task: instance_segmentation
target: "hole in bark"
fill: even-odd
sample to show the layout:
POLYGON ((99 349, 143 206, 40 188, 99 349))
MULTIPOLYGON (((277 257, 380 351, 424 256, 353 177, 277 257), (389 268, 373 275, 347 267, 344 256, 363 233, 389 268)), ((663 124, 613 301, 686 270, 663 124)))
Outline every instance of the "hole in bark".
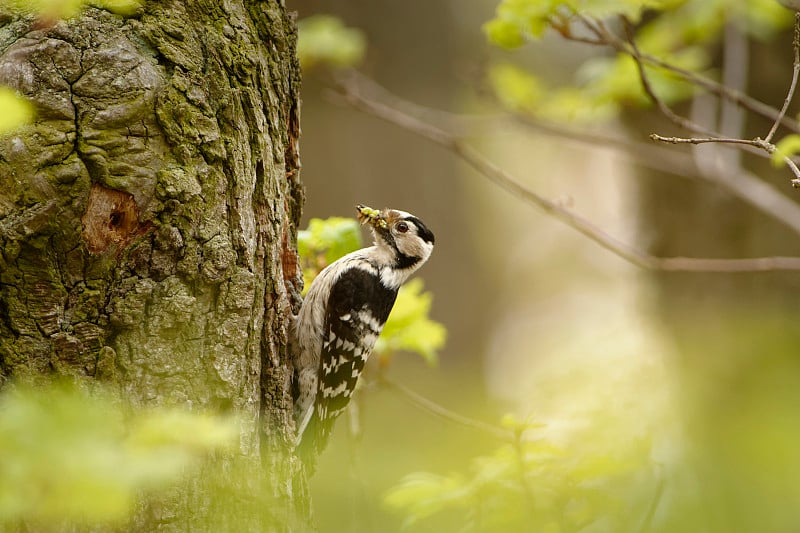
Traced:
POLYGON ((110 216, 109 227, 110 229, 114 229, 122 225, 124 218, 124 213, 118 212, 112 212, 110 216))
POLYGON ((82 235, 89 251, 95 254, 101 253, 114 244, 120 245, 120 249, 126 245, 136 236, 141 233, 142 228, 139 222, 139 209, 133 196, 127 192, 111 189, 98 184, 93 184, 90 192, 86 210, 81 219, 83 228, 82 235))

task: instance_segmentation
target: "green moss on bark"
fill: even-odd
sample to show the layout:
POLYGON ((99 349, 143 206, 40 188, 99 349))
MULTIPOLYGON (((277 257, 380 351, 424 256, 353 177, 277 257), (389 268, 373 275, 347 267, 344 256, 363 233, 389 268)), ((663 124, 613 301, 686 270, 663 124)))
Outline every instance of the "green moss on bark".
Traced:
MULTIPOLYGON (((272 496, 289 513, 276 525, 306 524, 305 486, 299 466, 287 449, 292 433, 288 362, 283 355, 289 311, 296 300, 299 278, 291 260, 302 199, 297 156, 299 68, 294 55, 295 25, 279 2, 170 1, 147 2, 139 17, 127 20, 93 8, 72 20, 36 31, 14 21, 0 28, 0 82, 17 88, 38 105, 38 122, 0 141, 0 186, 5 191, 0 206, 0 378, 54 373, 113 383, 131 400, 142 405, 172 403, 200 408, 227 407, 247 422, 240 449, 259 463, 272 496)), ((202 497, 203 488, 196 485, 155 507, 145 505, 132 522, 135 529, 187 529, 211 508, 202 497), (153 517, 170 515, 169 525, 153 517)))

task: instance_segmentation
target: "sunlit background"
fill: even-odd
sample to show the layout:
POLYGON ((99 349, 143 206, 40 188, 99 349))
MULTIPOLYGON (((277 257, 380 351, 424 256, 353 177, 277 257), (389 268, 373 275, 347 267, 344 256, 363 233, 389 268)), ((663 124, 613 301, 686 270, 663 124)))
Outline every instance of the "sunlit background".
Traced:
MULTIPOLYGON (((454 413, 498 426, 506 413, 544 426, 531 432, 575 462, 553 468, 571 480, 555 482, 547 466, 530 476, 534 496, 584 500, 563 505, 564 521, 539 523, 543 530, 566 531, 585 514, 592 531, 795 531, 800 525, 794 507, 800 495, 795 483, 800 465, 794 446, 800 433, 796 273, 662 274, 640 270, 491 183, 446 150, 410 132, 350 108, 330 90, 324 76, 310 72, 304 77, 301 150, 306 197, 305 217, 352 216, 355 203, 402 208, 419 216, 436 232, 436 253, 419 273, 434 296, 432 316, 448 328, 448 340, 435 369, 413 355, 394 357, 385 375, 454 413), (601 491, 609 500, 586 504, 578 486, 607 478, 617 479, 601 491)), ((617 150, 546 135, 513 120, 493 119, 500 113, 487 97, 482 75, 490 62, 510 59, 553 85, 570 82, 582 60, 606 52, 549 35, 534 45, 509 53, 490 46, 480 26, 493 16, 497 2, 487 0, 379 2, 289 2, 301 18, 330 12, 366 35, 367 54, 359 70, 404 100, 432 109, 471 116, 468 143, 537 192, 570 207, 616 238, 654 254, 666 256, 739 257, 800 254, 798 236, 720 187, 693 177, 653 171, 617 150)), ((473 512, 469 497, 451 491, 449 504, 432 504, 431 516, 416 521, 392 493, 414 471, 469 480, 504 443, 488 432, 435 416, 393 389, 373 385, 361 391, 358 418, 340 421, 312 484, 316 516, 322 531, 392 531, 405 524, 422 531, 462 530, 473 512)), ((791 74, 791 13, 785 12, 778 32, 756 39, 731 25, 724 35, 726 44, 709 48, 714 68, 724 68, 724 46, 745 45, 739 56, 743 90, 776 107, 783 101, 791 74)), ((676 128, 654 112, 632 109, 615 120, 577 126, 582 130, 645 142, 651 132, 674 134, 676 128)), ((786 176, 758 158, 745 158, 745 164, 788 197, 796 198, 786 176)), ((740 156, 716 147, 676 148, 674 153, 701 163, 740 156)), ((676 107, 679 112, 713 119, 719 111, 712 99, 676 107)), ((771 123, 747 117, 743 136, 764 135, 771 123)), ((493 525, 499 531, 520 529, 513 513, 528 513, 510 505, 508 521, 493 525)), ((706 2, 710 10, 726 3, 706 2)))

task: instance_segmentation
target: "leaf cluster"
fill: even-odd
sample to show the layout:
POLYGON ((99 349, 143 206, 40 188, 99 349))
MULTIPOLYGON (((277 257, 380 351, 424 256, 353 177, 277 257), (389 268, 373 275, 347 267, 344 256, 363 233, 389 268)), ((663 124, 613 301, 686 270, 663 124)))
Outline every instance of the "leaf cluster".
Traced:
MULTIPOLYGON (((641 516, 630 516, 631 487, 642 488, 632 481, 649 466, 649 446, 645 442, 622 443, 615 452, 614 448, 586 446, 592 440, 556 444, 553 438, 547 438, 544 425, 507 415, 501 423, 513 435, 491 454, 473 460, 467 472, 443 475, 426 472, 411 473, 385 495, 385 502, 388 507, 405 515, 405 527, 425 529, 425 524, 441 515, 449 516, 448 527, 460 531, 542 531, 555 532, 578 531, 597 523, 603 523, 615 531, 631 530, 641 516)), ((593 431, 603 432, 602 424, 598 424, 593 431)))
MULTIPOLYGON (((642 87, 637 67, 624 40, 628 31, 642 54, 657 57, 663 64, 712 77, 711 60, 726 24, 731 23, 754 38, 765 39, 791 24, 791 13, 773 0, 750 0, 743 2, 718 0, 501 0, 493 18, 484 24, 483 29, 490 43, 509 51, 542 39, 549 30, 568 40, 606 46, 616 51, 613 56, 589 58, 576 68, 573 83, 561 86, 551 86, 529 69, 504 58, 489 67, 487 78, 488 84, 499 102, 509 110, 547 120, 592 122, 612 118, 625 106, 645 107, 651 104, 642 87), (608 38, 619 40, 613 44, 608 38)), ((649 65, 648 76, 654 91, 667 105, 691 97, 695 89, 670 69, 649 65)))

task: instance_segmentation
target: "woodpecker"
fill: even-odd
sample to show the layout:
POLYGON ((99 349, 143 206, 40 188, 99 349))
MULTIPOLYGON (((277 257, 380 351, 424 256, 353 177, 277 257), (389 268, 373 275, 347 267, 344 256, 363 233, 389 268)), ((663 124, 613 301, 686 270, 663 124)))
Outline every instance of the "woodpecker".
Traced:
POLYGON ((358 204, 358 220, 372 230, 373 245, 348 254, 323 269, 311 284, 294 323, 291 349, 294 366, 293 392, 297 443, 301 457, 314 456, 323 450, 335 420, 348 405, 360 375, 395 301, 399 288, 431 255, 434 244, 434 235, 420 219, 406 212, 392 209, 377 210, 358 204))

